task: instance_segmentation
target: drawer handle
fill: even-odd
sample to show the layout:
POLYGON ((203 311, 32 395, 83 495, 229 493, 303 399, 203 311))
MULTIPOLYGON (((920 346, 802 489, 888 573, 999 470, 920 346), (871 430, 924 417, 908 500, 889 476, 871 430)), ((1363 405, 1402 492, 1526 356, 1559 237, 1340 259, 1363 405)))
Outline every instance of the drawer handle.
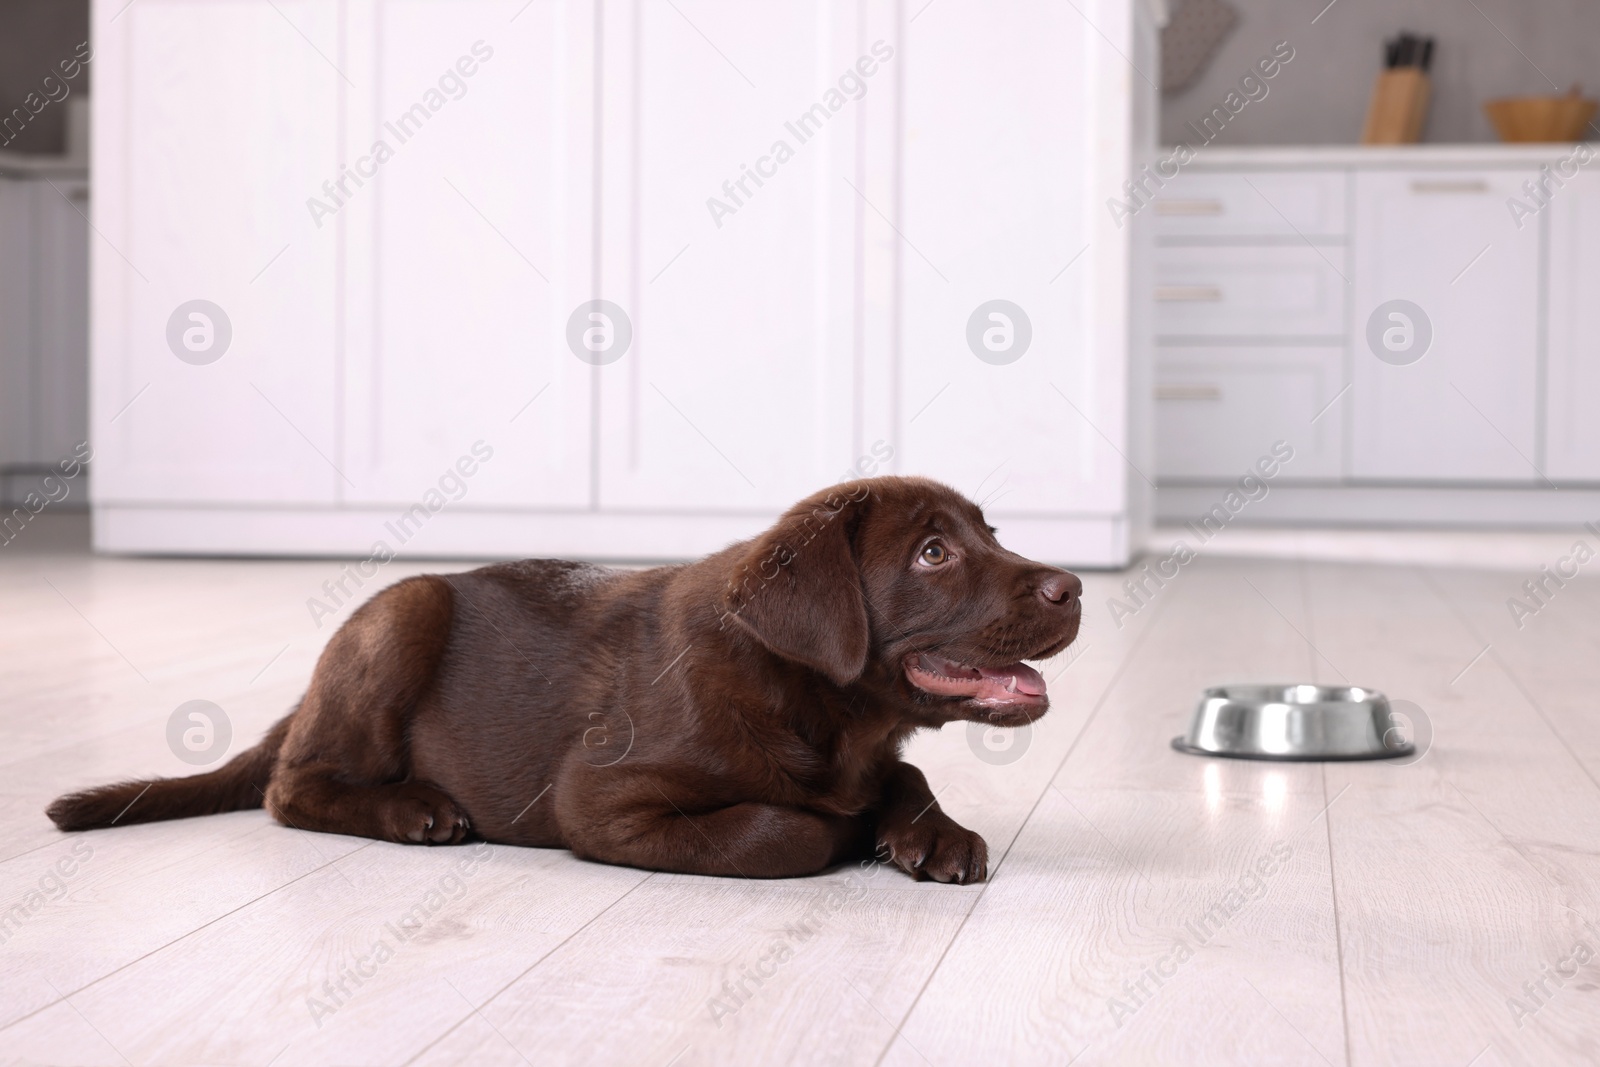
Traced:
POLYGON ((1155 290, 1155 300, 1162 302, 1218 302, 1224 298, 1220 287, 1203 285, 1175 285, 1173 286, 1157 286, 1155 290))
POLYGON ((1411 191, 1418 194, 1477 194, 1489 192, 1489 185, 1487 181, 1480 179, 1469 180, 1415 180, 1410 183, 1411 191))
POLYGON ((1155 202, 1157 215, 1170 216, 1213 216, 1223 214, 1223 202, 1216 199, 1192 199, 1184 200, 1162 199, 1155 202))
POLYGON ((1160 400, 1219 400, 1223 397, 1220 388, 1215 385, 1193 384, 1163 384, 1155 387, 1155 399, 1160 400))

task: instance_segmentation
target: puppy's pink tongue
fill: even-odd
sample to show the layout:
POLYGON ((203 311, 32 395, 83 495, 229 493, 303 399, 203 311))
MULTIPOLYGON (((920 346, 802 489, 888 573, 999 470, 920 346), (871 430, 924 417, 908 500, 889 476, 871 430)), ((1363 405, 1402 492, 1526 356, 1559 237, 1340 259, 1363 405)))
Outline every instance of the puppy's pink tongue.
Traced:
POLYGON ((1041 696, 1046 694, 1046 684, 1041 674, 1031 666, 1019 662, 1000 668, 977 668, 985 684, 986 695, 998 696, 1004 693, 1019 693, 1030 696, 1041 696))

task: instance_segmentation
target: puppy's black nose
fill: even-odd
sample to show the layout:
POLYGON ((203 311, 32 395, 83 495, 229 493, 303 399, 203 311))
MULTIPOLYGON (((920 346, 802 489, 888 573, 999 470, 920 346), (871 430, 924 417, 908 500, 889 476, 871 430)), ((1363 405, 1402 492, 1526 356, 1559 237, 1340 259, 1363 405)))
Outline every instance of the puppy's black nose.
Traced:
POLYGON ((1082 581, 1075 575, 1068 572, 1057 572, 1046 578, 1038 588, 1038 595, 1051 604, 1062 607, 1068 607, 1082 595, 1082 581))

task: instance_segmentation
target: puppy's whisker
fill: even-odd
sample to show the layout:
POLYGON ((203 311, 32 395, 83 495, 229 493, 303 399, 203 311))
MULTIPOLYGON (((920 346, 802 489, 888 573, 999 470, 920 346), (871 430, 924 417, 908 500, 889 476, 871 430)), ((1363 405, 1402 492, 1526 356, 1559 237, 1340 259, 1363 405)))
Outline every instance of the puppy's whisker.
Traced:
POLYGON ((980 509, 986 510, 995 502, 1011 492, 1011 488, 1007 487, 1004 481, 998 487, 980 502, 980 509))

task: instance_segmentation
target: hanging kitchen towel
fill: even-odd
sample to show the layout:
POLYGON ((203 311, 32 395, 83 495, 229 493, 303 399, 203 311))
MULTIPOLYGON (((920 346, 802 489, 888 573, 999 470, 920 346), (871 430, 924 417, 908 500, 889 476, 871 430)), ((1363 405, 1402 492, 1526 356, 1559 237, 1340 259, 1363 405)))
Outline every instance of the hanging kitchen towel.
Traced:
POLYGON ((1226 0, 1177 0, 1168 23, 1161 32, 1162 66, 1162 89, 1166 94, 1181 92, 1196 80, 1213 58, 1221 44, 1239 21, 1238 11, 1226 0))

